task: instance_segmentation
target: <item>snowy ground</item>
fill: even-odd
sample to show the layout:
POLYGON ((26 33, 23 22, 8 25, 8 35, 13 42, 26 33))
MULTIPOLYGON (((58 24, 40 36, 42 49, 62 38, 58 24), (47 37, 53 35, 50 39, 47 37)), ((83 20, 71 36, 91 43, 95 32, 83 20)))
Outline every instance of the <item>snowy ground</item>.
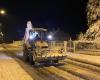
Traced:
POLYGON ((54 65, 43 65, 37 66, 39 65, 34 66, 29 64, 29 63, 24 62, 22 59, 22 50, 21 46, 12 44, 8 45, 6 44, 2 44, 4 45, 0 45, 0 80, 100 80, 100 56, 88 55, 81 54, 75 53, 67 53, 67 57, 66 60, 59 62, 64 64, 54 65))

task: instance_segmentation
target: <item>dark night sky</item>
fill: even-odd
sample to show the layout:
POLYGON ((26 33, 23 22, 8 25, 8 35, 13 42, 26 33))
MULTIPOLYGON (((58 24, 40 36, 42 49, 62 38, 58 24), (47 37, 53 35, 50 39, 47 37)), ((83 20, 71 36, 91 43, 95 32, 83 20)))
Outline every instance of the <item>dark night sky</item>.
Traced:
POLYGON ((3 8, 7 10, 7 15, 5 16, 0 16, 0 21, 3 23, 4 27, 4 32, 13 38, 19 38, 16 36, 22 36, 25 28, 26 26, 26 22, 29 20, 31 20, 34 26, 40 26, 46 28, 48 28, 50 30, 54 29, 58 29, 58 28, 62 30, 67 33, 68 33, 74 38, 75 35, 81 31, 84 32, 87 28, 86 14, 85 7, 86 9, 86 4, 87 0, 39 0, 22 0, 14 0, 12 1, 0 0, 0 8, 3 8))

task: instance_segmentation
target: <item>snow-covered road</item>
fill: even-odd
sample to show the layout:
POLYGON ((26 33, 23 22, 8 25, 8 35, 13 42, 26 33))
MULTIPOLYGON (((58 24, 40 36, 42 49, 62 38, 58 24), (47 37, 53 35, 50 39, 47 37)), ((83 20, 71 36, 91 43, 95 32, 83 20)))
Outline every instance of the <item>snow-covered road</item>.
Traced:
POLYGON ((3 48, 1 49, 0 50, 0 80, 100 80, 100 69, 99 65, 96 65, 91 63, 93 60, 95 64, 96 63, 100 64, 99 63, 99 56, 86 55, 82 54, 68 53, 68 57, 66 60, 59 62, 64 64, 54 65, 55 64, 49 65, 42 64, 40 65, 36 65, 34 66, 27 63, 22 60, 22 52, 20 48, 18 46, 18 48, 13 46, 12 48, 11 44, 8 48, 8 45, 4 44, 6 45, 1 45, 0 48, 3 48), (96 58, 97 56, 98 58, 96 58))

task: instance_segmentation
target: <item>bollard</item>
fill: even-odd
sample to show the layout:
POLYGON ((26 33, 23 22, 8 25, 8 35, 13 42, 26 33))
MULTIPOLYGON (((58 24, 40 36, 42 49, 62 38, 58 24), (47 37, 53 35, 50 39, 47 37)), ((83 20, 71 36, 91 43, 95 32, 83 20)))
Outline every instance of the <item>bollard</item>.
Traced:
POLYGON ((64 41, 64 51, 67 52, 67 41, 64 41))

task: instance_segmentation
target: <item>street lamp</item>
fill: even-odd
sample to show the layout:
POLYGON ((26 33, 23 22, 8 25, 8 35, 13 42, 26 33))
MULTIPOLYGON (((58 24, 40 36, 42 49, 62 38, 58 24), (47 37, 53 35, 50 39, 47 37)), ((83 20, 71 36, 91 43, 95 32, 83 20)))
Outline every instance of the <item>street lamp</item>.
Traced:
POLYGON ((53 37, 52 35, 48 35, 47 37, 50 41, 51 39, 52 41, 53 37))
MULTIPOLYGON (((2 23, 0 23, 0 43, 2 41, 3 43, 4 36, 2 32, 2 23)), ((6 11, 4 9, 0 9, 0 16, 4 16, 6 15, 6 11)), ((0 18, 1 18, 2 17, 0 17, 0 18)))
POLYGON ((1 9, 0 12, 1 15, 5 15, 6 13, 7 12, 3 9, 1 9))

